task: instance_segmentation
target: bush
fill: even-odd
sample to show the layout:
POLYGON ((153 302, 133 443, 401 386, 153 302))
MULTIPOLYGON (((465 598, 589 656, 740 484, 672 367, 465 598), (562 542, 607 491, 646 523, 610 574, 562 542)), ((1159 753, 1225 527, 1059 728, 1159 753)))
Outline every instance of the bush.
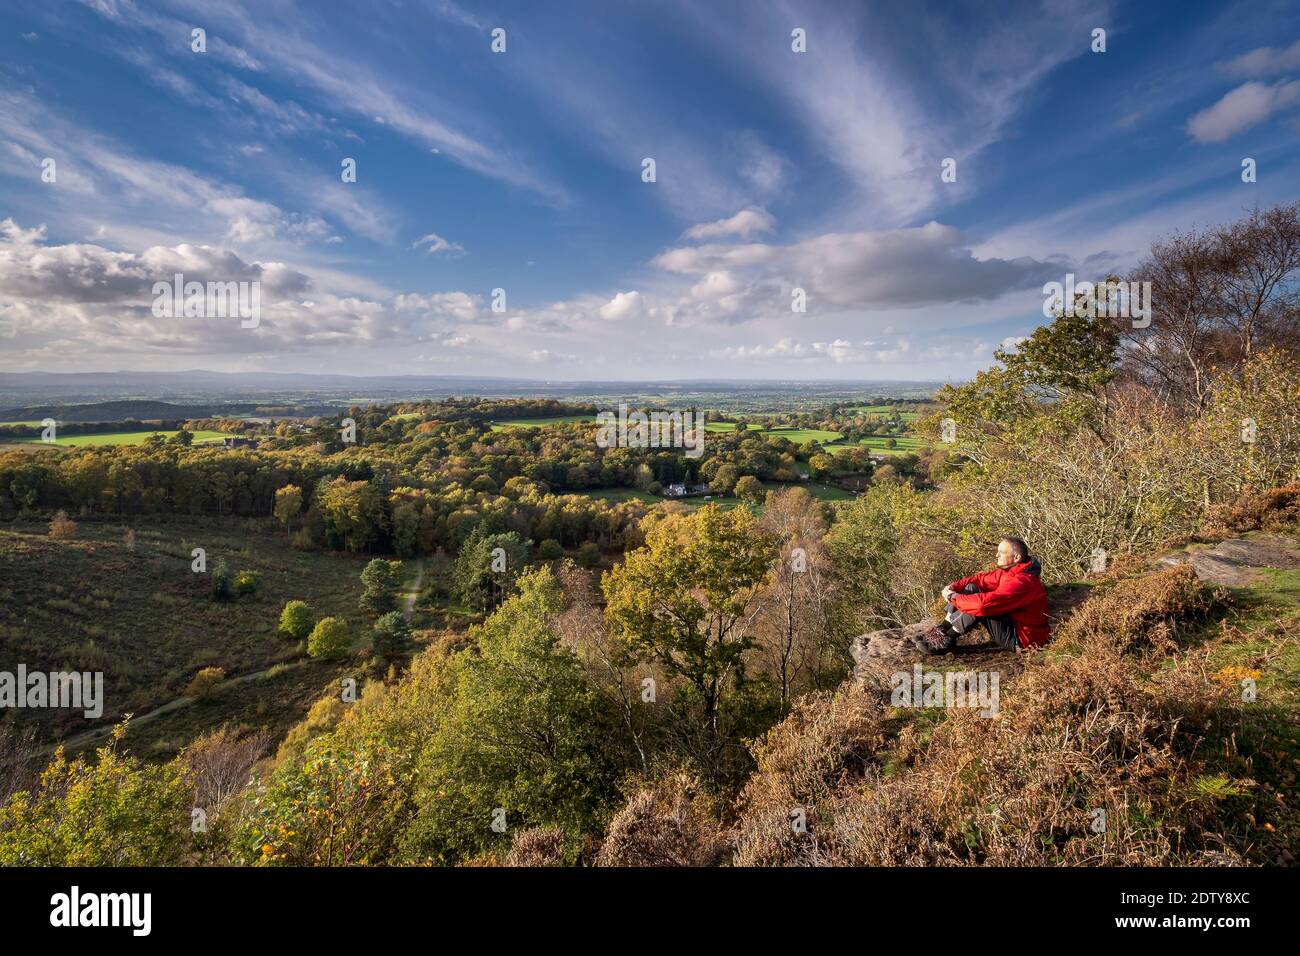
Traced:
POLYGON ((70 540, 76 537, 77 524, 67 516, 65 511, 61 510, 56 513, 49 526, 49 536, 56 540, 70 540))
POLYGON ((215 688, 225 680, 226 672, 223 667, 207 667, 200 670, 185 689, 185 696, 197 699, 203 699, 209 696, 215 688))
POLYGON ((702 809, 698 782, 681 773, 636 791, 621 810, 614 816, 596 859, 596 866, 673 867, 698 867, 718 865, 728 850, 728 844, 720 826, 710 813, 702 809))
POLYGON ((513 836, 511 847, 502 863, 509 867, 556 867, 565 866, 566 858, 565 834, 559 829, 552 826, 541 826, 520 831, 513 836))
POLYGON ((590 569, 599 565, 601 560, 601 552, 598 546, 593 542, 584 542, 578 549, 576 557, 576 561, 579 566, 590 569))
POLYGON ((297 640, 305 640, 310 634, 314 625, 314 619, 310 606, 305 602, 298 599, 285 603, 279 622, 279 632, 297 640))
POLYGON ((558 541, 549 538, 542 541, 538 548, 537 555, 540 560, 547 561, 558 559, 564 556, 564 550, 558 541))
POLYGON ((233 577, 224 559, 217 563, 212 572, 212 592, 214 599, 221 601, 228 600, 233 596, 233 577))
POLYGON ((235 576, 233 583, 233 592, 239 596, 250 596, 256 593, 260 585, 260 573, 250 570, 241 570, 235 576))
POLYGON ((316 624, 308 638, 308 655, 315 659, 341 659, 347 655, 351 647, 352 640, 349 627, 344 619, 336 617, 329 617, 323 619, 316 624))

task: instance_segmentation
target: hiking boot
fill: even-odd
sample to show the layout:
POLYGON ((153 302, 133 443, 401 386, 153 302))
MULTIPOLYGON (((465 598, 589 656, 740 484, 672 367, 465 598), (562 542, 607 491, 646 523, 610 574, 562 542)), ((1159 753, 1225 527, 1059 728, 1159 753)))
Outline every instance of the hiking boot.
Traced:
POLYGON ((937 626, 921 634, 911 636, 912 643, 920 650, 927 654, 942 654, 950 652, 956 644, 956 633, 947 632, 937 626))

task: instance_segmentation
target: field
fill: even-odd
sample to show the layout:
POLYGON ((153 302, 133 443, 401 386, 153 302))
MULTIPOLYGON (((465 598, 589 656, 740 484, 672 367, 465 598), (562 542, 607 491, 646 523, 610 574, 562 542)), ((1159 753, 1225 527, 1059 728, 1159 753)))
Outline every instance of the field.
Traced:
POLYGON ((190 519, 135 525, 134 549, 126 542, 126 524, 81 521, 73 541, 51 540, 45 524, 17 523, 0 526, 0 576, 6 599, 0 606, 0 661, 25 663, 29 671, 75 670, 104 672, 104 715, 97 721, 87 721, 79 710, 22 711, 23 720, 34 723, 43 739, 79 734, 131 712, 138 716, 177 698, 200 667, 222 666, 230 679, 287 663, 264 678, 224 686, 212 697, 138 725, 127 738, 130 747, 157 757, 228 720, 251 719, 280 733, 297 720, 336 678, 337 666, 303 659, 296 643, 276 633, 283 602, 297 598, 308 602, 317 616, 345 616, 360 636, 359 575, 366 558, 347 554, 300 552, 290 548, 283 532, 270 522, 190 519), (223 557, 232 571, 250 569, 261 573, 259 593, 220 603, 211 597, 211 571, 223 557), (192 573, 190 553, 195 546, 206 549, 209 574, 192 573))
MULTIPOLYGON (((38 437, 19 438, 9 439, 14 444, 52 444, 75 447, 142 444, 149 436, 157 434, 169 439, 179 431, 132 431, 71 435, 57 438, 54 442, 45 443, 38 437)), ((206 430, 201 430, 193 432, 195 445, 207 442, 218 442, 227 437, 226 433, 206 430)))
POLYGON ((526 418, 506 420, 492 423, 491 427, 493 431, 499 431, 507 428, 522 427, 540 427, 557 424, 591 422, 595 420, 592 416, 577 415, 573 416, 561 416, 545 418, 526 418))
POLYGON ((895 417, 900 421, 907 423, 915 422, 920 416, 918 412, 907 410, 899 410, 896 406, 886 405, 857 406, 846 410, 849 415, 865 415, 895 417))
MULTIPOLYGON (((839 433, 821 429, 806 429, 783 427, 778 427, 770 429, 759 429, 751 426, 747 431, 754 434, 779 436, 797 444, 806 444, 814 441, 821 442, 830 442, 840 439, 839 433)), ((735 431, 736 427, 735 423, 727 422, 713 422, 705 425, 706 432, 726 433, 735 431)))
MULTIPOLYGON (((647 505, 651 505, 666 501, 679 501, 693 509, 697 509, 711 503, 717 503, 726 510, 741 503, 739 498, 729 495, 701 496, 678 499, 669 498, 627 488, 615 488, 577 492, 580 496, 611 502, 635 500, 647 505)), ((790 487, 802 487, 815 499, 827 501, 839 501, 853 499, 853 493, 837 486, 814 482, 801 483, 797 486, 775 482, 763 482, 763 487, 769 491, 790 487)), ((754 509, 761 513, 761 504, 754 509)))
POLYGON ((886 455, 895 455, 918 452, 929 447, 929 443, 923 439, 907 435, 892 436, 897 446, 893 448, 886 447, 890 437, 880 436, 874 436, 862 439, 856 443, 841 441, 827 444, 823 447, 830 450, 860 446, 868 447, 874 452, 886 455))

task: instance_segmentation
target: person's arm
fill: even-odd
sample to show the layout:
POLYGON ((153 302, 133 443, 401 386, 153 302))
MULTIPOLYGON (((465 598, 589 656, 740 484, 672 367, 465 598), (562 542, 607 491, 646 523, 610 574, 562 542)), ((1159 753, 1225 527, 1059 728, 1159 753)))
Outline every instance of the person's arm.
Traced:
POLYGON ((968 595, 954 593, 950 600, 954 607, 959 611, 979 617, 1000 617, 1025 607, 1033 601, 1033 593, 1027 588, 1018 586, 1014 578, 1004 577, 1000 585, 996 590, 968 595))

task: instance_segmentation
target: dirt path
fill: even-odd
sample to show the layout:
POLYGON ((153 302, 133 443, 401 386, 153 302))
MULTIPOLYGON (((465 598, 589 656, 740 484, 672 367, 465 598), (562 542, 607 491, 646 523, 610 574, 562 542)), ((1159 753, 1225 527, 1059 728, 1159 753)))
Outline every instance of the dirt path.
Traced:
POLYGON ((425 574, 426 566, 424 562, 420 562, 417 568, 417 573, 415 579, 407 589, 402 592, 402 605, 404 615, 409 622, 413 616, 415 604, 418 598, 425 574))
MULTIPOLYGON (((52 753, 60 744, 69 752, 88 744, 108 737, 120 721, 120 716, 112 722, 61 740, 44 748, 43 753, 52 753)), ((145 723, 195 703, 195 698, 181 696, 165 703, 154 709, 138 716, 131 716, 130 726, 145 723)), ((268 669, 225 679, 220 686, 250 682, 260 678, 267 673, 268 669)))

